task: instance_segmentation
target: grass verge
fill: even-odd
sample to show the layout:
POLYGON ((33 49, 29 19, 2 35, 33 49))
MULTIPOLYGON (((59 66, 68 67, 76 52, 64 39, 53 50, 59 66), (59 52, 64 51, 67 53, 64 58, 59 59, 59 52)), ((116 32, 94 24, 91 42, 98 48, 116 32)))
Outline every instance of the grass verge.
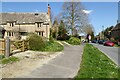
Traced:
POLYGON ((120 45, 115 44, 114 46, 116 47, 120 47, 120 45))
POLYGON ((62 51, 64 48, 62 45, 57 42, 46 42, 46 46, 45 47, 42 51, 49 52, 55 52, 62 51))
POLYGON ((4 58, 6 57, 4 55, 0 55, 0 60, 4 58))
POLYGON ((81 64, 80 69, 76 77, 75 76, 75 80, 80 80, 80 78, 118 78, 118 66, 114 63, 106 56, 100 51, 92 45, 90 44, 86 44, 85 49, 84 47, 84 52, 82 57, 82 61, 81 64))
POLYGON ((11 57, 2 59, 1 62, 1 64, 5 64, 12 63, 20 60, 18 59, 20 58, 14 57, 13 56, 11 57))

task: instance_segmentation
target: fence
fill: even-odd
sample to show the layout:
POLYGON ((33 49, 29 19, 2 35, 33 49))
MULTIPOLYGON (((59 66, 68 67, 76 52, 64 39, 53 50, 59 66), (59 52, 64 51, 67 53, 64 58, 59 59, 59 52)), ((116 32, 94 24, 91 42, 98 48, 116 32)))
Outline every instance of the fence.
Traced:
POLYGON ((10 54, 18 51, 22 52, 20 51, 25 51, 29 49, 29 41, 27 40, 23 40, 13 41, 9 41, 6 39, 0 39, 0 55, 3 54, 9 53, 10 54), (10 45, 10 46, 9 47, 9 45, 10 45))
POLYGON ((5 52, 5 39, 0 39, 0 54, 4 54, 5 52))
POLYGON ((11 41, 11 52, 12 52, 16 50, 25 51, 29 49, 29 41, 27 40, 20 40, 18 41, 11 41))

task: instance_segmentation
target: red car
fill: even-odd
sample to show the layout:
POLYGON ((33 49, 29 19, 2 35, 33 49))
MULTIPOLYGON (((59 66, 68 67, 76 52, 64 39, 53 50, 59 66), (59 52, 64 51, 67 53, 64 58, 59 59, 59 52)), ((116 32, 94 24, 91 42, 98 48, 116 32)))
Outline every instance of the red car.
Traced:
POLYGON ((114 46, 114 43, 110 41, 106 41, 104 44, 104 46, 114 46))

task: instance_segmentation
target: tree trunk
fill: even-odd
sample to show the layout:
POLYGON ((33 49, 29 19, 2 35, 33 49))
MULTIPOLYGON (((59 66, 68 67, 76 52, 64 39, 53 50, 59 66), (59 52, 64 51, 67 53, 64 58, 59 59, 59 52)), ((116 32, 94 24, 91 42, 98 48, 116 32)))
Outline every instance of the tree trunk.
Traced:
POLYGON ((74 2, 72 2, 72 15, 71 13, 72 17, 72 25, 71 23, 72 27, 72 37, 74 34, 74 2))

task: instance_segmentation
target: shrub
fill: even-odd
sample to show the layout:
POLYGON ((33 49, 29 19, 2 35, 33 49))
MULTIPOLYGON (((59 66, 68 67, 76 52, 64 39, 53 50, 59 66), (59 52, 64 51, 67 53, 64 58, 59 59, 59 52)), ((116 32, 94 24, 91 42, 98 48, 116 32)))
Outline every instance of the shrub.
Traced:
POLYGON ((61 36, 57 36, 57 40, 69 40, 70 38, 71 37, 66 34, 65 34, 61 36))
POLYGON ((38 34, 30 34, 29 39, 29 46, 30 50, 39 51, 40 51, 45 47, 45 43, 42 38, 43 37, 36 35, 38 34))
POLYGON ((0 55, 0 60, 4 58, 6 57, 4 55, 0 55))
POLYGON ((71 37, 67 42, 70 44, 75 45, 79 45, 80 43, 80 39, 75 37, 71 37))
POLYGON ((51 36, 50 36, 49 40, 52 44, 54 42, 54 38, 51 36))

